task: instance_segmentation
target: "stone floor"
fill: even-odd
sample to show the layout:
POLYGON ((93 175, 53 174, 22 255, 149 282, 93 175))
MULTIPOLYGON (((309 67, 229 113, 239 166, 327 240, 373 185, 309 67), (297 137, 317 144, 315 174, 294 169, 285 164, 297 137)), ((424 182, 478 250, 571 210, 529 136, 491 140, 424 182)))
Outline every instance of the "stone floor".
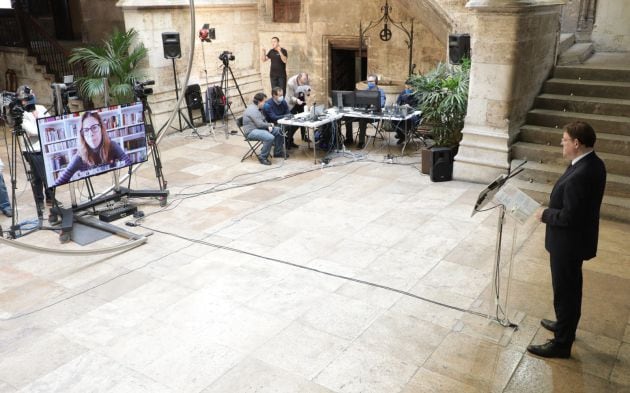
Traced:
MULTIPOLYGON (((383 155, 401 150, 379 141, 363 150, 335 156, 328 166, 313 165, 312 153, 303 148, 286 161, 277 160, 268 168, 251 159, 239 162, 247 148, 237 136, 197 139, 188 132, 166 135, 159 147, 171 195, 164 209, 155 200, 135 200, 147 217, 136 227, 125 226, 126 218, 115 222, 118 227, 149 235, 147 243, 124 253, 70 256, 37 253, 2 244, 0 250, 0 393, 11 392, 489 392, 630 392, 630 225, 603 220, 598 258, 586 264, 583 315, 571 360, 545 360, 526 354, 525 346, 551 338, 539 325, 540 318, 553 316, 547 253, 543 248, 544 226, 529 222, 516 228, 508 221, 500 274, 501 303, 517 330, 493 322, 483 314, 496 315, 491 289, 497 213, 493 211, 471 216, 471 207, 483 185, 454 181, 435 184, 419 171, 420 154, 411 149, 388 164, 383 155), (508 262, 513 243, 513 264, 508 262)), ((126 242, 115 235, 81 248, 76 243, 60 244, 56 232, 42 230, 19 238, 19 243, 59 250, 97 250, 126 242)), ((18 179, 19 219, 28 221, 36 214, 22 173, 18 179)), ((131 181, 132 188, 154 188, 158 185, 150 162, 131 181)), ((95 189, 104 189, 110 179, 105 175, 95 179, 95 189)), ((69 204, 67 191, 61 190, 59 199, 69 204)), ((1 217, 0 224, 6 231, 11 220, 1 217)), ((5 163, 7 149, 0 147, 5 163)))

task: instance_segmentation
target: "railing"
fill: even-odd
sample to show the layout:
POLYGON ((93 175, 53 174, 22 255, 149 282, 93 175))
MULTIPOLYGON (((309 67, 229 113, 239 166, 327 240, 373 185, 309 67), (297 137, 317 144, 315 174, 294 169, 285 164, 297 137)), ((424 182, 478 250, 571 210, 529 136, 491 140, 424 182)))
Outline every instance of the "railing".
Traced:
POLYGON ((29 54, 37 58, 38 62, 46 67, 48 73, 53 74, 57 82, 62 82, 64 75, 84 76, 85 73, 82 65, 77 63, 70 65, 68 59, 70 54, 68 50, 62 47, 55 38, 50 35, 31 15, 27 14, 18 6, 16 9, 4 10, 0 14, 0 45, 15 47, 23 47, 27 49, 29 54))
MULTIPOLYGON (((29 53, 36 57, 39 63, 45 65, 50 73, 55 74, 55 81, 63 81, 63 75, 84 76, 83 67, 79 64, 69 64, 68 59, 70 54, 68 50, 64 48, 30 15, 22 14, 21 19, 27 27, 25 37, 27 46, 29 53)), ((17 11, 18 16, 22 13, 17 11)))

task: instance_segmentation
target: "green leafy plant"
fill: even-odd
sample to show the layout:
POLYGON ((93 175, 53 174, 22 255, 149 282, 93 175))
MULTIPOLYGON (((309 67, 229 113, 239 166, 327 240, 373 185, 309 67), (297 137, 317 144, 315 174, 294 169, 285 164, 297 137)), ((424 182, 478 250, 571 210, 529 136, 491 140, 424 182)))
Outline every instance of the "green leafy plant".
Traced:
POLYGON ((138 64, 146 57, 148 52, 142 43, 132 47, 138 33, 133 28, 128 31, 122 32, 115 30, 107 39, 103 40, 102 46, 92 46, 73 49, 69 59, 70 63, 83 63, 88 76, 77 78, 79 89, 82 95, 91 99, 103 96, 105 89, 104 77, 108 83, 110 97, 118 103, 133 101, 133 81, 143 79, 138 70, 138 64))
POLYGON ((467 110, 470 67, 470 60, 465 59, 459 67, 441 63, 433 70, 423 75, 415 75, 411 77, 412 85, 419 102, 418 106, 422 113, 425 124, 431 125, 433 138, 435 142, 435 146, 450 147, 458 145, 462 136, 461 132, 464 125, 464 120, 467 110))

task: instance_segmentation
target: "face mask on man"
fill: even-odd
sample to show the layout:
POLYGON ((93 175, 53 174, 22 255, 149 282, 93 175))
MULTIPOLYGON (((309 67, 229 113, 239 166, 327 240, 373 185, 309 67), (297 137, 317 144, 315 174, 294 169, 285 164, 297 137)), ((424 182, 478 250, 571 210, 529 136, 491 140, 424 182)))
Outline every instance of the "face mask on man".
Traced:
POLYGON ((285 96, 279 96, 275 97, 276 104, 277 103, 281 103, 283 101, 284 97, 285 96))
POLYGON ((368 81, 370 82, 367 83, 368 89, 372 89, 376 87, 376 86, 375 82, 368 81))

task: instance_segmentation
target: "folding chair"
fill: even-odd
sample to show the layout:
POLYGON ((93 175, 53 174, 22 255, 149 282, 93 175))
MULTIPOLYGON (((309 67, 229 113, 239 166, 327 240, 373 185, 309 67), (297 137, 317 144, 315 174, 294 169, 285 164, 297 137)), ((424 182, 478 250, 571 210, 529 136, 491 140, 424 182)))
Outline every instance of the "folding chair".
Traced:
POLYGON ((236 118, 236 123, 238 128, 245 140, 249 146, 249 149, 242 158, 241 162, 250 157, 255 156, 259 160, 259 156, 256 150, 262 145, 262 141, 257 141, 248 139, 244 132, 242 127, 243 125, 243 116, 236 118))
POLYGON ((404 154, 405 149, 408 144, 413 143, 416 145, 416 149, 419 149, 421 145, 427 147, 429 146, 426 139, 431 139, 432 135, 429 127, 423 125, 424 118, 420 117, 416 124, 408 131, 403 146, 401 154, 404 154), (419 139, 420 143, 417 143, 419 139))

